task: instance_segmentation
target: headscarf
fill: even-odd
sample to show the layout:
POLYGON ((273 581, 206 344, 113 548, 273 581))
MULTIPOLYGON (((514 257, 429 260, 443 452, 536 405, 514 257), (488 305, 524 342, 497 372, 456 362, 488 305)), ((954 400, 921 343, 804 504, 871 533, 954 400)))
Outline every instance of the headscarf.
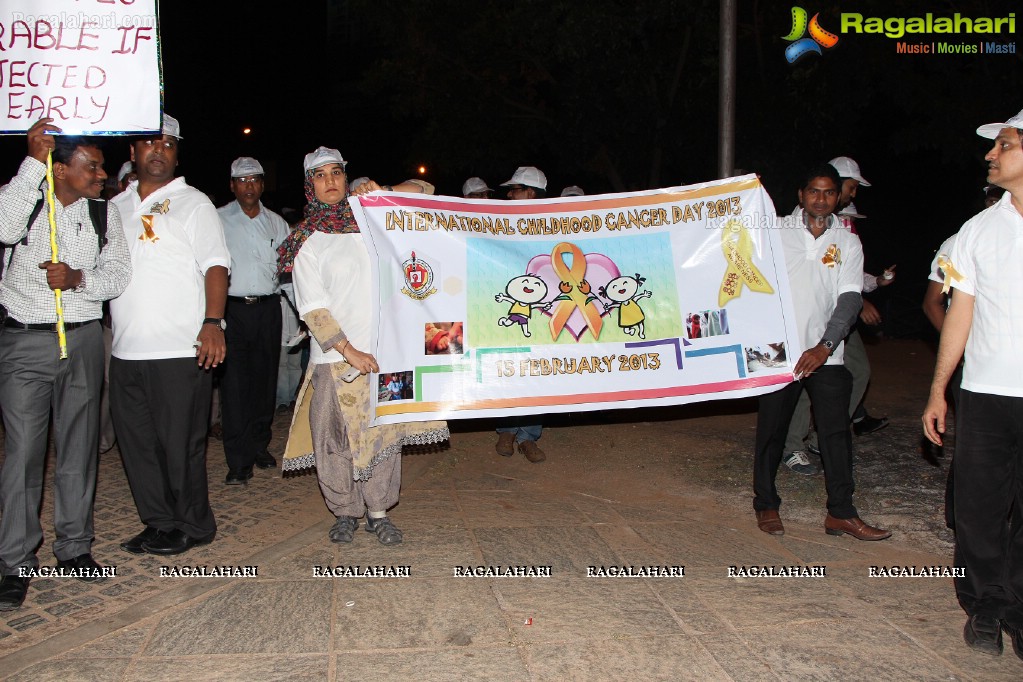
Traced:
POLYGON ((348 190, 346 186, 346 196, 341 202, 331 205, 320 201, 316 198, 312 175, 316 169, 311 169, 305 173, 304 187, 307 203, 304 209, 304 218, 282 243, 278 250, 279 257, 277 275, 292 272, 296 256, 304 243, 312 233, 317 231, 331 234, 356 233, 360 231, 348 200, 348 190))

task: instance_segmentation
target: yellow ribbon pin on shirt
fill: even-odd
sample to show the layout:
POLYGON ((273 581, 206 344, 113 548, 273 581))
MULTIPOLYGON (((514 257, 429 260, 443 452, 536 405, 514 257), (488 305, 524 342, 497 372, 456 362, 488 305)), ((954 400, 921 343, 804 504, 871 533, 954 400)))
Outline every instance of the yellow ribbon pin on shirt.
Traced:
POLYGON ((731 300, 740 296, 743 285, 753 291, 768 294, 775 292, 762 272, 753 263, 753 247, 752 240, 748 232, 738 221, 733 219, 728 222, 722 230, 721 245, 724 256, 728 264, 722 282, 719 293, 718 306, 723 307, 731 300))
POLYGON ((943 271, 944 275, 942 291, 943 295, 949 293, 952 281, 964 281, 964 276, 956 270, 952 262, 947 255, 942 253, 938 255, 937 263, 939 268, 943 271))

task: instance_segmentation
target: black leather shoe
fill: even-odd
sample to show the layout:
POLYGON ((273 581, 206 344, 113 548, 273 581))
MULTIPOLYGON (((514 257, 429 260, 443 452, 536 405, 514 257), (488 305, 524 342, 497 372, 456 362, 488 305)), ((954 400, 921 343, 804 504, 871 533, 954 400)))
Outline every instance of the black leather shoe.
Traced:
POLYGON ((992 655, 1001 655, 1003 648, 1001 625, 1000 621, 992 617, 980 615, 972 615, 967 621, 964 628, 964 640, 973 650, 992 655))
POLYGON ((249 479, 253 478, 253 473, 251 467, 239 470, 229 470, 225 480, 225 485, 245 485, 249 479))
POLYGON ((1017 657, 1023 660, 1023 628, 1014 628, 1007 623, 1003 622, 1002 627, 1009 636, 1012 644, 1013 649, 1017 657))
POLYGON ((256 457, 255 465, 257 468, 264 469, 273 468, 277 466, 277 460, 267 451, 256 457))
POLYGON ((30 579, 21 577, 14 575, 6 575, 0 583, 0 611, 10 611, 19 608, 25 600, 30 579))
POLYGON ((195 546, 211 543, 215 536, 215 532, 200 538, 193 538, 182 531, 177 529, 167 532, 161 532, 153 539, 143 543, 142 548, 145 552, 160 555, 174 555, 183 553, 195 546))
POLYGON ((867 415, 862 420, 853 422, 853 431, 856 436, 860 436, 870 434, 880 430, 888 426, 889 422, 888 417, 877 418, 867 415))
POLYGON ((68 560, 58 560, 57 564, 57 568, 66 571, 74 571, 73 577, 84 582, 96 582, 104 580, 103 569, 93 558, 90 553, 85 553, 68 560))
POLYGON ((124 542, 120 543, 120 548, 132 554, 144 554, 145 552, 142 546, 144 542, 154 539, 158 535, 159 531, 156 527, 147 526, 143 531, 134 537, 124 542))

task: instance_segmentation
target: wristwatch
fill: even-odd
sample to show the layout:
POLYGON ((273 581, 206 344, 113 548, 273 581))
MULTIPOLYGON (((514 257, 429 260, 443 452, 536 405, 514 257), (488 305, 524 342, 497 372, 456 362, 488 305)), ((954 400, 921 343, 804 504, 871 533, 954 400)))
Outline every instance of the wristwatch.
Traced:
POLYGON ((221 331, 226 331, 227 324, 225 318, 215 318, 211 317, 203 319, 203 325, 212 324, 218 326, 221 331))
POLYGON ((835 343, 829 340, 823 339, 820 341, 820 345, 823 345, 829 352, 829 354, 834 351, 835 347, 835 343))

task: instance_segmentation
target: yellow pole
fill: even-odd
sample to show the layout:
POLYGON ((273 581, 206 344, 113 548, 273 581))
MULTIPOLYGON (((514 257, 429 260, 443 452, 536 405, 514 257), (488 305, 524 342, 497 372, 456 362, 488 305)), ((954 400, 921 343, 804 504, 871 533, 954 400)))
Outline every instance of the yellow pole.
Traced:
MULTIPOLYGON (((46 169, 48 215, 50 230, 51 262, 55 263, 59 262, 56 221, 55 220, 55 201, 53 179, 52 150, 47 157, 47 171, 46 169)), ((60 359, 66 359, 68 356, 62 302, 62 292, 59 288, 54 290, 57 321, 57 333, 60 352, 60 359)))

